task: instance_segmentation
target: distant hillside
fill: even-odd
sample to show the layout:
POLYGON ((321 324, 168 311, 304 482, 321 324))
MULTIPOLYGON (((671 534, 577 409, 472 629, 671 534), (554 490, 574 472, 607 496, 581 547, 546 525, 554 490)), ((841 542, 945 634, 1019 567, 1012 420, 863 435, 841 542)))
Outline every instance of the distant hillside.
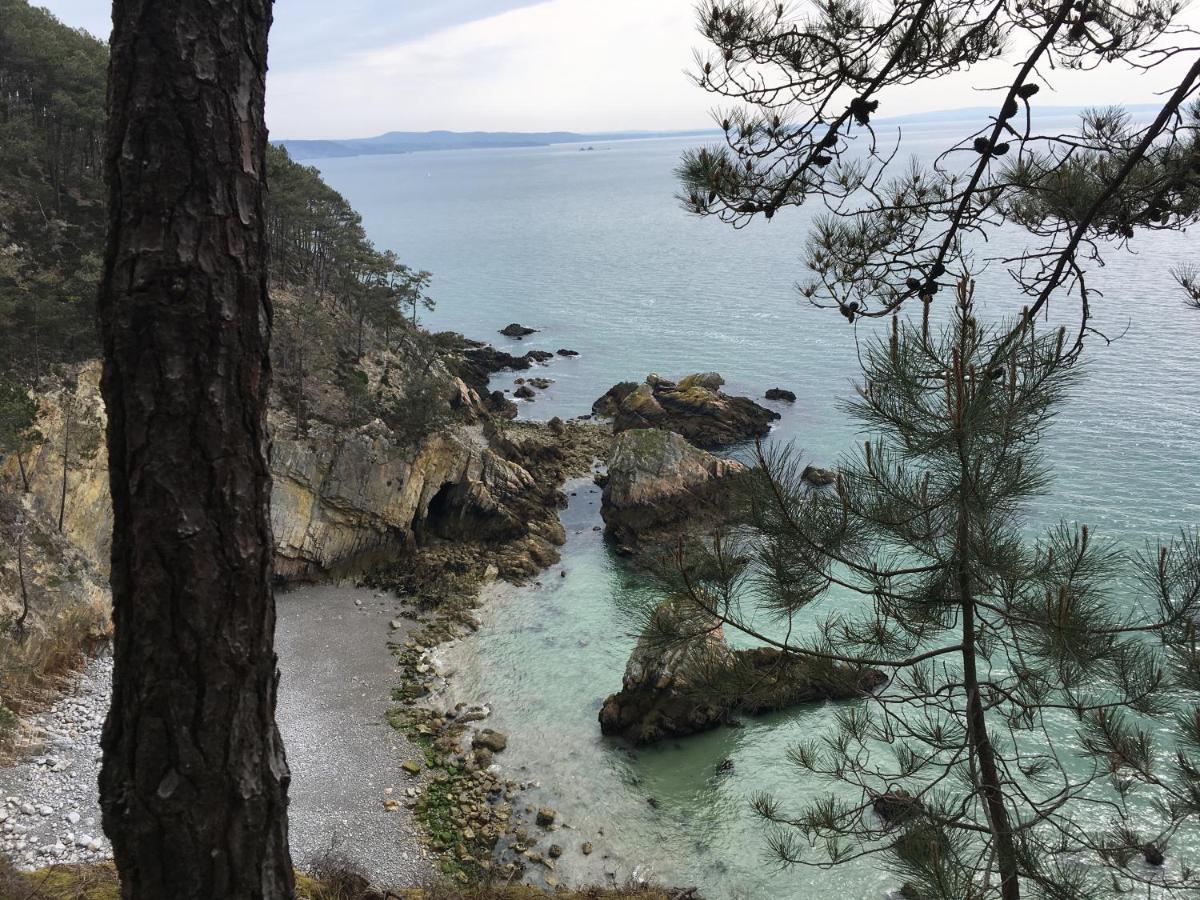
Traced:
MULTIPOLYGON (((275 144, 287 148, 292 158, 309 160, 325 158, 412 153, 421 151, 537 147, 558 144, 607 142, 666 137, 716 137, 722 133, 713 128, 676 131, 633 131, 582 133, 565 131, 543 132, 457 132, 442 130, 423 132, 389 132, 372 138, 328 140, 278 140, 275 144)), ((968 119, 984 118, 995 113, 995 107, 981 106, 905 114, 875 119, 877 125, 931 125, 968 119)), ((1075 117, 1086 108, 1081 106, 1040 106, 1035 109, 1040 117, 1075 117)), ((1156 112, 1160 108, 1152 104, 1130 104, 1123 108, 1136 118, 1148 112, 1156 112)))
POLYGON ((282 140, 275 143, 285 147, 294 159, 310 159, 370 155, 380 155, 456 149, 491 149, 548 146, 554 144, 629 140, 669 136, 714 135, 719 132, 710 129, 690 131, 633 131, 600 133, 548 132, 463 132, 441 131, 419 132, 391 132, 371 138, 335 140, 282 140))

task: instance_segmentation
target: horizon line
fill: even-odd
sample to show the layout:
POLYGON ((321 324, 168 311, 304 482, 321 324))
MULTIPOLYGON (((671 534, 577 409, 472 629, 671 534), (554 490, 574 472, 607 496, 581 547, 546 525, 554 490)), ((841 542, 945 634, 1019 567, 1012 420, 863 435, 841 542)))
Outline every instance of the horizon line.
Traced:
MULTIPOLYGON (((364 137, 323 137, 311 138, 295 137, 271 138, 272 143, 299 142, 326 142, 330 143, 367 141, 390 135, 430 135, 439 134, 462 135, 486 135, 509 134, 518 136, 563 134, 587 138, 596 138, 608 135, 684 136, 693 134, 720 133, 721 129, 714 124, 704 126, 664 129, 643 128, 631 129, 606 129, 591 131, 579 131, 571 129, 463 129, 437 128, 416 130, 390 129, 364 137)), ((995 109, 988 105, 978 105, 925 110, 891 115, 877 119, 880 124, 906 119, 974 112, 995 109)), ((1037 106, 1038 110, 1044 112, 1074 112, 1098 107, 1088 104, 1055 104, 1037 106)), ((1147 102, 1117 105, 1122 109, 1158 108, 1158 104, 1147 102)))

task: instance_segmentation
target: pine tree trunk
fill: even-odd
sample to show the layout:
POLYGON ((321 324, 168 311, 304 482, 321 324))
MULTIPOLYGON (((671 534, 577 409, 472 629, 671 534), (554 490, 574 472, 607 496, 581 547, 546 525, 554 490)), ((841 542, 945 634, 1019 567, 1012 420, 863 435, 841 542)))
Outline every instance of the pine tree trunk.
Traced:
POLYGON ((102 739, 101 803, 126 900, 272 900, 295 895, 287 843, 287 764, 274 720, 277 681, 265 407, 269 383, 270 308, 266 288, 264 220, 265 130, 263 107, 270 0, 115 0, 106 153, 110 221, 100 305, 114 526, 111 573, 115 624, 113 701, 102 739))
POLYGON ((962 654, 964 670, 964 685, 967 696, 967 732, 972 754, 978 762, 978 782, 992 835, 994 852, 1000 879, 1002 900, 1020 900, 1020 888, 1015 845, 993 748, 987 731, 985 714, 979 690, 975 638, 976 625, 972 582, 966 561, 969 553, 966 511, 960 507, 956 564, 960 602, 962 606, 962 654))
POLYGON ((13 451, 18 463, 19 471, 21 477, 24 493, 30 493, 30 486, 28 474, 20 447, 13 451))
POLYGON ((17 552, 18 576, 21 599, 21 614, 14 626, 14 631, 18 641, 23 641, 26 634, 26 625, 30 610, 30 601, 25 571, 25 537, 26 523, 22 517, 20 529, 17 536, 17 552))
POLYGON ((62 480, 60 496, 60 507, 58 517, 57 527, 60 534, 64 531, 65 508, 68 485, 69 469, 70 439, 73 413, 74 409, 74 398, 63 392, 66 402, 64 426, 62 470, 62 480))

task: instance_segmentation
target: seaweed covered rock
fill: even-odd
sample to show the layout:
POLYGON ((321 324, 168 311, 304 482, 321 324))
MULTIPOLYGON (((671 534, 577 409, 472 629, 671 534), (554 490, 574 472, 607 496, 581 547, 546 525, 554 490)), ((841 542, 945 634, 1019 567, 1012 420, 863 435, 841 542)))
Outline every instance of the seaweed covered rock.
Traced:
POLYGON ((787 654, 775 648, 729 649, 720 622, 684 600, 666 600, 655 609, 627 665, 620 691, 607 697, 599 715, 602 733, 644 744, 712 729, 732 720, 736 714, 756 714, 784 709, 803 703, 853 699, 864 696, 886 683, 886 676, 877 670, 858 668, 833 661, 787 654))
POLYGON ((593 413, 612 417, 614 430, 619 432, 637 428, 658 428, 676 432, 700 448, 711 449, 752 440, 768 434, 772 422, 780 418, 779 414, 760 405, 749 398, 728 395, 719 390, 725 381, 718 373, 690 374, 677 383, 653 374, 639 385, 628 382, 617 384, 593 405, 593 413))
POLYGON ((676 433, 659 429, 633 429, 616 434, 610 457, 607 478, 603 486, 601 512, 608 533, 624 551, 632 551, 648 533, 659 535, 684 523, 695 524, 723 516, 727 510, 726 491, 730 477, 745 469, 740 463, 719 458, 690 444, 676 433))

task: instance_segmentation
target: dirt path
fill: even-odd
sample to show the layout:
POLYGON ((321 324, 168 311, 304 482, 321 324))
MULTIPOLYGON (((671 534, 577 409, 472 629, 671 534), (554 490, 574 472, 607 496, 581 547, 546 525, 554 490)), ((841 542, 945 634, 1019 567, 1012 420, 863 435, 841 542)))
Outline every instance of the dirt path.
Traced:
MULTIPOLYGON (((292 772, 290 795, 290 841, 295 862, 302 867, 328 851, 352 861, 377 883, 396 886, 419 884, 433 875, 433 865, 423 854, 417 826, 404 802, 412 781, 400 765, 420 753, 385 721, 396 670, 388 646, 390 620, 397 619, 405 626, 391 638, 402 641, 409 625, 399 600, 352 588, 316 587, 281 593, 278 599, 277 649, 282 674, 277 715, 292 772)), ((90 662, 73 687, 35 722, 47 737, 41 750, 14 767, 0 768, 0 849, 22 868, 107 858, 112 850, 100 831, 96 783, 100 728, 107 708, 111 677, 111 657, 101 656, 90 662)))

